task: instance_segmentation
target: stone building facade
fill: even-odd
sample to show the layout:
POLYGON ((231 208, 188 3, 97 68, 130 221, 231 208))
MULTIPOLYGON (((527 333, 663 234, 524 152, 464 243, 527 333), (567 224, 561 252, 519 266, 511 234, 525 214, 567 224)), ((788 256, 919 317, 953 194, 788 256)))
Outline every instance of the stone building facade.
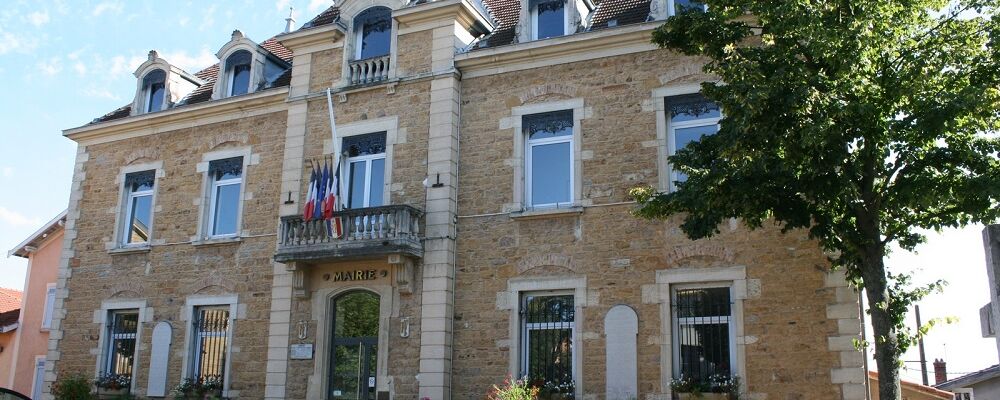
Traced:
POLYGON ((131 394, 146 398, 161 398, 189 378, 229 398, 350 399, 479 399, 508 376, 525 377, 566 399, 670 399, 672 379, 740 376, 740 391, 755 399, 863 399, 862 359, 852 342, 860 333, 857 297, 805 232, 750 231, 734 220, 714 239, 690 241, 680 233, 677 219, 650 223, 630 216, 629 188, 647 184, 667 191, 681 175, 671 170, 666 157, 694 134, 709 134, 721 110, 698 96, 702 61, 657 49, 649 43, 650 32, 684 2, 677 0, 534 1, 527 0, 342 1, 298 28, 258 43, 237 31, 218 51, 219 64, 191 74, 152 53, 138 69, 134 102, 64 134, 79 144, 65 234, 45 379, 48 384, 68 375, 125 377, 131 394), (337 192, 341 211, 304 215, 316 191, 337 192))

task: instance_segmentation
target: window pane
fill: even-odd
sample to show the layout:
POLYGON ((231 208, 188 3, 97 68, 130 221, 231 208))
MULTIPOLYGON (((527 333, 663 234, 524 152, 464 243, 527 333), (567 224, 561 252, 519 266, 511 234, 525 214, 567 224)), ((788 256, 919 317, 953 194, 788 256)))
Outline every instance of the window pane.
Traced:
POLYGON ((700 94, 692 94, 668 97, 665 99, 667 112, 671 123, 681 122, 702 119, 721 118, 721 108, 715 103, 708 100, 700 94))
POLYGON ((573 378, 572 369, 572 356, 575 309, 572 295, 525 296, 522 314, 522 329, 525 342, 524 360, 522 374, 527 376, 530 383, 539 386, 546 386, 549 391, 571 394, 573 378))
POLYGON ((216 190, 215 215, 215 219, 213 227, 213 235, 235 234, 237 231, 237 221, 239 206, 239 201, 240 183, 217 186, 216 190))
POLYGON ((382 20, 370 21, 365 23, 362 29, 361 59, 383 56, 389 53, 390 44, 391 22, 387 19, 382 20))
POLYGON ((531 146, 531 205, 549 205, 559 203, 571 203, 571 176, 570 172, 571 154, 571 142, 557 143, 531 146))
MULTIPOLYGON (((676 149, 683 149, 691 143, 700 140, 703 136, 715 134, 718 130, 718 125, 709 125, 675 129, 673 129, 676 149)), ((683 182, 687 180, 687 175, 680 172, 676 172, 675 182, 683 182)))
POLYGON ((108 375, 127 375, 131 376, 133 368, 134 360, 135 341, 138 324, 138 314, 135 312, 112 312, 110 316, 110 323, 108 327, 108 361, 105 373, 108 375))
POLYGON ((675 301, 679 317, 699 317, 722 316, 729 316, 731 312, 730 295, 730 291, 728 287, 722 287, 718 288, 677 290, 675 301))
POLYGON ((132 196, 131 213, 129 220, 129 231, 126 239, 126 243, 140 243, 148 241, 150 232, 149 231, 151 219, 151 213, 152 195, 132 196))
POLYGON ((705 5, 701 2, 690 0, 674 0, 675 8, 675 13, 679 13, 690 10, 703 11, 705 10, 705 5))
POLYGON ((370 174, 371 178, 370 182, 369 207, 375 207, 384 205, 383 197, 384 189, 384 184, 385 159, 376 159, 371 161, 371 170, 370 174))
POLYGON ((197 333, 195 353, 194 377, 203 383, 207 381, 223 382, 225 372, 226 356, 229 332, 229 306, 222 308, 214 306, 197 309, 195 314, 197 318, 194 322, 194 326, 197 333))
POLYGON ((241 155, 240 157, 236 157, 211 161, 209 165, 209 172, 210 176, 214 176, 216 181, 220 181, 240 178, 242 176, 243 158, 241 155))
POLYGON ((367 169, 365 161, 350 162, 350 181, 348 199, 348 204, 349 208, 361 208, 365 207, 364 202, 364 193, 366 169, 367 169))
POLYGON ((149 99, 147 108, 146 112, 158 111, 162 109, 163 100, 164 96, 164 83, 155 83, 149 86, 149 99))
POLYGON ((565 20, 564 3, 561 1, 551 1, 542 3, 537 6, 537 16, 536 25, 537 39, 543 39, 551 37, 561 36, 565 35, 565 20))
POLYGON ((729 376, 732 372, 730 362, 730 317, 732 311, 730 289, 725 287, 676 290, 674 300, 674 320, 677 328, 676 337, 679 369, 678 374, 700 381, 708 381, 711 376, 717 374, 729 376))
POLYGON ((379 324, 379 298, 372 293, 359 291, 340 296, 335 301, 335 325, 334 338, 340 338, 377 337, 379 324))
POLYGON ((249 89, 250 75, 250 64, 236 65, 232 71, 231 96, 240 95, 248 93, 249 89))
POLYGON ((528 115, 523 117, 522 123, 529 140, 534 140, 564 136, 571 136, 573 132, 573 110, 564 110, 560 111, 528 115))

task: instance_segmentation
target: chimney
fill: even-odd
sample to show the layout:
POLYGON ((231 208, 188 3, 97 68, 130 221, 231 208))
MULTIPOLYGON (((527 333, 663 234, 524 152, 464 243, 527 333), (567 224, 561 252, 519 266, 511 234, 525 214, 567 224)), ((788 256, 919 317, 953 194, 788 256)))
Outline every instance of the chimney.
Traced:
POLYGON ((285 19, 286 23, 286 27, 285 28, 284 33, 288 33, 294 30, 295 28, 295 22, 296 22, 293 16, 293 11, 294 11, 293 7, 290 7, 290 12, 288 18, 285 19))
POLYGON ((941 359, 935 359, 933 363, 935 379, 935 385, 938 385, 948 380, 947 375, 946 366, 946 362, 941 359))

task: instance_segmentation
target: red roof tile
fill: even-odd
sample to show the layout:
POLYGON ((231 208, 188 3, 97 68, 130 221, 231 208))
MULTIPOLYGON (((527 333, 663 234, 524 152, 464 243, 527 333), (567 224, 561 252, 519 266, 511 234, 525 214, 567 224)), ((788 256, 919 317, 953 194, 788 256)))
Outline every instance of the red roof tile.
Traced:
POLYGON ((0 288, 0 313, 5 313, 16 310, 19 310, 21 306, 22 292, 18 290, 4 288, 0 288))

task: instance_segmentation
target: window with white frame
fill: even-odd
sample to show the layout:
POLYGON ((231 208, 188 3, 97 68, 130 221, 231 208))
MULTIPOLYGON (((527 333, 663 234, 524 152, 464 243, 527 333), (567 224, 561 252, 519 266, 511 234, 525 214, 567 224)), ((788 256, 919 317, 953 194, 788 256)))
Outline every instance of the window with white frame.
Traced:
POLYGON ((41 326, 42 329, 50 329, 53 317, 55 299, 56 295, 56 284, 52 283, 47 285, 46 290, 46 297, 41 326))
POLYGON ((106 329, 106 337, 107 337, 102 375, 119 377, 120 381, 131 381, 134 370, 136 343, 139 321, 139 314, 137 309, 125 309, 123 310, 111 310, 108 315, 106 329))
POLYGON ((530 8, 530 12, 532 39, 537 40, 553 37, 563 36, 569 33, 569 11, 565 0, 532 0, 529 4, 530 8))
POLYGON ((221 390, 225 381, 226 366, 228 361, 227 355, 231 330, 230 305, 213 305, 209 306, 200 306, 193 309, 192 323, 193 341, 191 345, 189 378, 203 384, 212 385, 221 390))
POLYGON ((225 63, 225 67, 229 96, 235 96, 245 94, 250 92, 252 57, 251 52, 244 50, 238 50, 227 57, 225 63))
POLYGON ((375 6, 367 9, 358 14, 354 19, 355 35, 355 60, 363 60, 388 55, 390 52, 392 24, 391 11, 388 7, 375 6))
POLYGON ((35 362, 34 374, 31 395, 31 399, 41 399, 43 384, 44 386, 44 377, 46 357, 36 357, 35 362))
POLYGON ((125 246, 147 244, 151 234, 153 206, 153 193, 155 182, 155 170, 136 172, 126 174, 124 186, 125 190, 125 216, 122 229, 121 244, 125 246))
POLYGON ((210 203, 208 225, 209 235, 213 237, 232 236, 238 235, 241 205, 240 197, 243 180, 243 156, 210 161, 208 171, 210 182, 210 203))
POLYGON ((343 141, 343 148, 347 155, 346 161, 348 172, 346 181, 348 194, 347 203, 349 208, 360 208, 381 206, 385 204, 384 193, 386 154, 386 132, 375 133, 345 137, 343 141))
MULTIPOLYGON (((720 120, 722 116, 720 107, 715 103, 708 100, 699 93, 666 97, 664 101, 668 126, 667 138, 668 142, 669 156, 674 155, 679 150, 707 135, 712 135, 718 132, 720 120)), ((671 177, 673 182, 682 182, 687 180, 687 175, 672 168, 671 177)))
POLYGON ((529 208, 549 208, 570 205, 574 202, 573 161, 573 110, 565 110, 523 116, 522 125, 526 138, 525 161, 525 191, 526 203, 529 208))
POLYGON ((703 12, 707 10, 707 6, 704 2, 693 0, 669 0, 668 8, 672 16, 686 12, 703 12))
POLYGON ((683 285, 673 289, 672 294, 673 369, 674 379, 684 378, 706 383, 711 382, 713 377, 723 377, 728 378, 734 374, 733 360, 735 360, 735 336, 731 287, 716 285, 683 285))
POLYGON ((162 69, 156 69, 147 73, 143 78, 142 82, 144 105, 144 112, 152 112, 164 109, 166 74, 162 69))
POLYGON ((520 368, 519 375, 526 378, 531 382, 538 382, 551 392, 564 394, 564 398, 574 398, 573 354, 575 323, 576 317, 575 313, 574 296, 573 292, 563 293, 556 292, 530 293, 522 294, 520 310, 521 331, 520 368))

